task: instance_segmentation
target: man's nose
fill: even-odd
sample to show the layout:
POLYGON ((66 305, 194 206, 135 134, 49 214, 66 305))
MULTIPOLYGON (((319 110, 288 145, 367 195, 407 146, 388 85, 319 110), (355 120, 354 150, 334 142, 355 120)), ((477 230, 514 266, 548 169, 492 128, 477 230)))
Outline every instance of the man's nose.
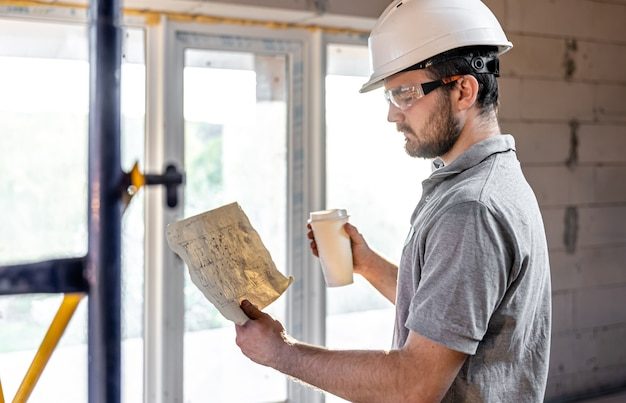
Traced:
POLYGON ((392 102, 388 102, 388 113, 387 118, 388 122, 394 123, 403 122, 404 120, 404 115, 400 108, 396 107, 392 102))

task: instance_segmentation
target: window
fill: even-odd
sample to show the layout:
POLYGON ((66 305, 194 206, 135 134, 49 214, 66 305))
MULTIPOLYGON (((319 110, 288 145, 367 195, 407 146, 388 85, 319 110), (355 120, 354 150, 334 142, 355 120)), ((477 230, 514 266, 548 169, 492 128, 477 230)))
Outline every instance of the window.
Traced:
MULTIPOLYGON (((404 151, 403 136, 395 130, 395 125, 386 121, 387 105, 380 90, 362 94, 358 92, 361 86, 368 78, 368 55, 366 45, 330 44, 326 48, 327 53, 326 92, 326 204, 328 208, 347 208, 351 221, 364 236, 370 247, 394 263, 399 262, 403 241, 410 227, 410 217, 421 193, 421 182, 430 172, 428 161, 411 159, 404 151)), ((393 333, 394 309, 392 304, 388 301, 360 276, 355 276, 355 283, 345 287, 327 289, 326 343, 330 348, 365 349, 390 349, 393 333)), ((344 400, 327 394, 327 402, 344 400)))
MULTIPOLYGON (((0 185, 0 208, 2 227, 0 231, 0 265, 67 257, 85 256, 87 249, 87 164, 89 76, 87 32, 84 25, 0 20, 0 171, 3 175, 0 185)), ((14 395, 60 303, 62 295, 41 295, 0 296, 0 376, 5 394, 9 399, 14 395)), ((123 267, 122 290, 123 328, 123 390, 125 401, 140 401, 142 394, 142 364, 143 202, 135 199, 126 212, 123 222, 123 267)), ((87 302, 84 298, 28 402, 46 402, 50 401, 83 402, 87 400, 87 302)), ((128 29, 125 33, 122 73, 122 123, 123 165, 128 170, 133 162, 143 158, 145 77, 143 55, 143 31, 128 29)))
MULTIPOLYGON (((262 54, 253 52, 210 50, 187 48, 185 52, 184 82, 185 152, 185 169, 187 176, 184 217, 188 217, 234 201, 239 202, 268 249, 279 270, 286 271, 287 201, 287 59, 285 54, 262 54)), ((253 363, 242 355, 235 343, 234 327, 206 299, 189 278, 186 271, 185 289, 184 392, 185 402, 202 402, 206 400, 228 402, 277 402, 286 400, 287 382, 285 376, 273 370, 253 363), (240 387, 242 378, 255 387, 240 387)), ((268 307, 267 312, 285 323, 285 296, 268 307)))

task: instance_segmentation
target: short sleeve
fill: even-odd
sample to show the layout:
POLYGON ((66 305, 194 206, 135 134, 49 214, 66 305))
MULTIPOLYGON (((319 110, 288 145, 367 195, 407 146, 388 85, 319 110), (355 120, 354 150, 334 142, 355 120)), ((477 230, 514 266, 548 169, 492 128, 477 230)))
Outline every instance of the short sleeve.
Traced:
POLYGON ((510 238, 487 207, 478 201, 459 203, 450 207, 440 215, 429 229, 425 239, 424 260, 419 284, 410 304, 406 327, 432 340, 455 350, 471 355, 475 354, 479 343, 487 331, 490 319, 506 292, 508 275, 512 260, 512 254, 506 240, 510 238))

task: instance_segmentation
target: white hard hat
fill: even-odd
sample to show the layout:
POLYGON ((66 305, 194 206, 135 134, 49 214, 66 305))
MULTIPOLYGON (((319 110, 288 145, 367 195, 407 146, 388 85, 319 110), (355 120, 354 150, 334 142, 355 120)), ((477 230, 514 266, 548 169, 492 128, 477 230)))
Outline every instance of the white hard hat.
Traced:
POLYGON ((512 43, 508 41, 498 21, 491 11, 479 0, 394 0, 381 15, 370 34, 368 42, 370 55, 371 75, 369 81, 362 86, 360 92, 366 92, 381 86, 384 79, 407 68, 446 51, 467 46, 497 46, 499 55, 512 48, 512 43))

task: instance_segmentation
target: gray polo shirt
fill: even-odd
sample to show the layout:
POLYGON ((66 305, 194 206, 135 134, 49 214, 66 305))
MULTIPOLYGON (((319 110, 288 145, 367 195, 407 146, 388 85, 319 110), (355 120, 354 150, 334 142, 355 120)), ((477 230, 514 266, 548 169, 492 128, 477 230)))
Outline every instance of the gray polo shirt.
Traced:
POLYGON ((443 402, 543 402, 548 369, 551 314, 551 289, 547 246, 542 219, 535 196, 525 179, 516 156, 513 136, 497 135, 474 145, 450 164, 437 169, 423 183, 423 195, 412 216, 412 227, 404 248, 399 268, 394 339, 394 348, 402 347, 410 330, 450 348, 469 355, 443 402))

